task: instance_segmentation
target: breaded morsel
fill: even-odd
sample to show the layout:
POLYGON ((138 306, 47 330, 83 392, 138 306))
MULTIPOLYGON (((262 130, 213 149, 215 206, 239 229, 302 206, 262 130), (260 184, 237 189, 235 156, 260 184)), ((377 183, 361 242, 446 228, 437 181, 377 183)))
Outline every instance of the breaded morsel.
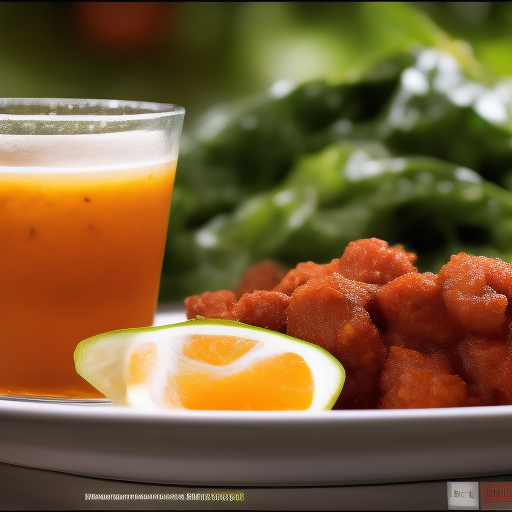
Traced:
POLYGON ((339 272, 346 278, 367 283, 383 285, 404 274, 417 271, 413 264, 417 258, 415 254, 405 252, 401 246, 389 247, 388 243, 382 240, 374 238, 351 241, 347 246, 340 260, 340 268, 339 272))
POLYGON ((236 296, 239 298, 245 293, 251 293, 257 290, 271 290, 280 283, 287 273, 286 269, 281 265, 274 261, 269 259, 264 259, 248 267, 243 274, 235 291, 236 296))
POLYGON ((335 273, 339 273, 339 259, 333 259, 329 264, 317 264, 311 261, 299 263, 296 267, 290 270, 282 280, 282 281, 273 288, 273 291, 284 293, 291 296, 295 289, 312 279, 316 279, 330 276, 335 273))
POLYGON ((279 292, 269 291, 264 290, 244 294, 234 306, 232 313, 235 319, 241 322, 256 326, 270 329, 280 332, 286 332, 287 320, 286 310, 291 300, 289 296, 279 292))
POLYGON ((414 350, 396 346, 392 346, 379 379, 381 398, 379 408, 387 409, 398 408, 434 408, 457 407, 475 405, 468 393, 466 384, 459 376, 454 374, 450 362, 447 357, 440 354, 422 354, 414 350))
POLYGON ((467 336, 458 346, 456 352, 460 360, 462 374, 474 394, 480 398, 485 405, 512 405, 512 343, 503 339, 489 338, 489 339, 473 336, 467 336))
POLYGON ((234 319, 232 312, 234 306, 237 300, 233 291, 227 290, 220 290, 215 292, 206 292, 188 297, 184 300, 186 311, 186 315, 189 320, 198 317, 221 319, 234 319))
POLYGON ((290 304, 287 310, 288 319, 287 334, 317 344, 331 353, 342 363, 346 371, 346 382, 335 408, 367 408, 375 406, 377 394, 377 379, 385 357, 385 348, 365 306, 372 302, 373 296, 368 287, 335 274, 322 279, 312 279, 296 289, 292 294, 290 304))
POLYGON ((441 268, 438 275, 443 288, 443 298, 446 305, 451 319, 462 331, 478 335, 497 335, 503 327, 506 317, 506 311, 510 301, 512 301, 512 265, 497 259, 480 256, 471 256, 464 253, 460 253, 451 257, 450 261, 441 268))
POLYGON ((404 345, 412 348, 426 342, 442 346, 453 343, 456 338, 456 331, 449 319, 447 310, 442 297, 442 288, 437 275, 429 272, 423 274, 412 272, 395 279, 377 290, 376 297, 386 323, 386 328, 403 340, 409 339, 414 346, 404 345))

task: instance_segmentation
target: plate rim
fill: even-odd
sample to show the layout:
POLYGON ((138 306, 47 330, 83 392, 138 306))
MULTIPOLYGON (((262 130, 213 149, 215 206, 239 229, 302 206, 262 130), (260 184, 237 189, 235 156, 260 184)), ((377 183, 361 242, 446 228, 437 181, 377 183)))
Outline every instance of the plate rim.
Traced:
POLYGON ((149 422, 182 422, 199 423, 203 422, 214 423, 262 423, 266 424, 285 423, 315 423, 319 421, 323 423, 351 423, 365 421, 393 422, 400 421, 448 421, 470 419, 512 418, 512 405, 485 406, 446 408, 396 409, 327 410, 322 411, 206 411, 149 409, 141 409, 109 404, 74 404, 26 401, 1 397, 0 402, 0 414, 12 416, 72 420, 82 420, 88 418, 96 420, 107 419, 116 421, 149 422))

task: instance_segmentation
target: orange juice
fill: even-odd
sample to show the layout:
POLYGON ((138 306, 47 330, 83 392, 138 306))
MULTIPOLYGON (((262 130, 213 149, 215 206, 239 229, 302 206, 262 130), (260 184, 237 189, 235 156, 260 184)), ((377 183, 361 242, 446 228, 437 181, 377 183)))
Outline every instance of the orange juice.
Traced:
POLYGON ((103 396, 74 372, 73 352, 76 346, 83 339, 102 332, 116 329, 151 325, 156 307, 176 161, 149 165, 136 163, 135 167, 71 170, 45 168, 36 172, 28 167, 3 172, 0 166, 0 395, 89 398, 103 396))

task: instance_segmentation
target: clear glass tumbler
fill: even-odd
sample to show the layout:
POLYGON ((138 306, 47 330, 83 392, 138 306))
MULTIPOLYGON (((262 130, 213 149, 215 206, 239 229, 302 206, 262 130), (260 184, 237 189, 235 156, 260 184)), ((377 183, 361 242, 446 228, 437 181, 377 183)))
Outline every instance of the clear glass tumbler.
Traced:
POLYGON ((155 314, 180 137, 185 110, 177 105, 107 100, 61 99, 0 99, 0 395, 11 398, 38 399, 101 399, 102 395, 75 372, 73 354, 76 345, 85 338, 105 331, 151 325, 155 314))

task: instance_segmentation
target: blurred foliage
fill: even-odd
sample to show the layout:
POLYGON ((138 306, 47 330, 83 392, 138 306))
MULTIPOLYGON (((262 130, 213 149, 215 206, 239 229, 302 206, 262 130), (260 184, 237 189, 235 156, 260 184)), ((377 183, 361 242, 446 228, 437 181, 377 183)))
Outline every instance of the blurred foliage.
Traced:
POLYGON ((508 2, 241 2, 118 2, 0 2, 0 92, 1 96, 68 97, 89 97, 144 100, 179 103, 187 109, 186 129, 194 124, 208 107, 216 103, 261 92, 280 79, 307 80, 321 77, 333 72, 345 73, 377 61, 411 41, 447 47, 453 38, 469 41, 477 58, 495 76, 512 75, 510 52, 512 25, 512 4, 508 2))
POLYGON ((416 45, 376 64, 357 77, 317 79, 296 84, 280 82, 261 94, 214 111, 208 123, 203 124, 186 151, 182 151, 175 187, 160 291, 162 298, 173 298, 221 288, 234 289, 245 267, 269 257, 290 268, 302 261, 328 262, 339 256, 353 239, 376 237, 402 246, 418 255, 418 269, 436 271, 457 252, 486 255, 512 261, 512 191, 506 191, 512 171, 512 81, 504 79, 488 86, 474 78, 474 62, 455 58, 444 50, 416 45))
POLYGON ((504 79, 512 77, 512 2, 0 2, 0 95, 4 97, 69 97, 125 99, 178 103, 187 109, 169 228, 169 246, 164 263, 161 298, 179 298, 199 291, 229 286, 256 257, 273 256, 292 266, 297 259, 336 257, 350 237, 379 236, 400 243, 422 225, 422 236, 411 238, 413 249, 424 250, 424 232, 436 243, 437 251, 426 255, 435 267, 453 251, 467 248, 512 259, 511 191, 511 125, 483 117, 473 103, 481 96, 510 96, 504 79), (460 93, 469 84, 471 105, 453 97, 450 87, 441 90, 435 76, 444 72, 441 64, 428 69, 412 63, 404 52, 415 46, 436 48, 453 57, 465 74, 452 74, 460 93), (353 157, 368 155, 362 169, 382 169, 381 175, 368 175, 363 188, 346 180, 337 187, 339 195, 324 202, 322 189, 316 182, 316 169, 321 166, 328 192, 342 172, 350 174, 353 157), (394 185, 397 199, 384 206, 379 202, 394 185), (346 200, 358 188, 365 189, 362 203, 346 200), (408 79, 425 91, 402 90, 408 79), (407 127, 391 122, 398 110, 407 127), (432 176, 433 203, 424 177, 432 176), (289 252, 289 240, 296 240, 299 252, 289 252), (461 214, 455 216, 452 203, 459 204, 461 214), (280 224, 286 236, 277 237, 280 224))

